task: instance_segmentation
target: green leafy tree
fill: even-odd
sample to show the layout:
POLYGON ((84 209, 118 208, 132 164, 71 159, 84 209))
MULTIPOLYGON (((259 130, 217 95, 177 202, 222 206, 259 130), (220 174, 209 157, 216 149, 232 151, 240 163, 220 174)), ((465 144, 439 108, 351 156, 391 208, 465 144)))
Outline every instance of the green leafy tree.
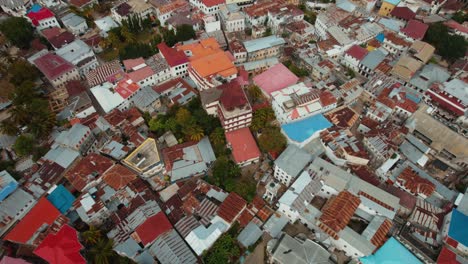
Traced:
POLYGON ((112 263, 113 258, 115 258, 117 254, 116 253, 113 249, 113 244, 114 244, 113 240, 109 239, 106 239, 102 238, 104 239, 99 239, 95 245, 91 248, 89 252, 93 260, 93 264, 108 264, 112 263))
POLYGON ((227 179, 232 178, 238 177, 241 173, 240 167, 236 164, 230 159, 226 156, 222 156, 218 157, 213 166, 212 172, 214 180, 215 185, 224 187, 226 183, 227 179))
POLYGON ((192 114, 185 108, 181 108, 177 111, 176 116, 176 120, 179 125, 183 127, 192 124, 193 120, 192 114))
POLYGON ((461 10, 457 12, 453 15, 452 19, 461 24, 462 24, 467 21, 468 21, 468 12, 461 10))
POLYGON ((8 70, 10 77, 9 82, 16 86, 20 86, 23 82, 28 81, 34 81, 39 77, 39 73, 37 69, 32 65, 26 61, 22 59, 20 59, 11 64, 8 70))
POLYGON ((156 50, 151 46, 145 43, 127 43, 123 48, 119 50, 119 56, 121 60, 132 59, 140 57, 147 58, 155 54, 156 50))
POLYGON ((3 126, 11 128, 14 124, 17 127, 21 127, 26 126, 27 128, 26 132, 31 133, 36 138, 41 138, 49 134, 56 123, 55 115, 50 111, 48 101, 40 97, 40 95, 35 88, 33 83, 30 81, 26 81, 16 88, 10 97, 12 102, 12 108, 10 111, 10 118, 3 126), (14 123, 7 123, 12 122, 14 123))
POLYGON ((34 38, 34 29, 31 24, 26 18, 22 17, 10 17, 3 21, 0 25, 0 30, 11 43, 19 48, 26 49, 30 47, 31 42, 34 38))
POLYGON ((177 42, 177 39, 175 34, 173 30, 169 30, 165 28, 163 28, 162 31, 163 39, 166 44, 170 47, 174 46, 177 42))
POLYGON ((136 36, 127 28, 129 27, 123 26, 121 29, 121 34, 123 38, 124 38, 127 43, 132 43, 136 42, 136 36))
POLYGON ((18 156, 22 156, 20 157, 27 156, 33 154, 34 147, 35 145, 35 140, 33 136, 27 134, 23 134, 18 137, 15 142, 13 146, 13 148, 18 156))
POLYGON ((191 25, 183 24, 184 25, 177 26, 176 29, 176 39, 178 42, 185 41, 196 38, 196 34, 192 26, 191 25))
POLYGON ((440 23, 434 23, 430 25, 428 30, 425 36, 425 40, 431 44, 435 47, 438 54, 448 61, 452 62, 459 58, 461 58, 465 55, 468 43, 462 36, 449 34, 449 30, 444 24, 439 22, 440 23))
POLYGON ((225 233, 217 240, 209 251, 203 257, 204 263, 208 264, 231 263, 233 258, 239 257, 240 253, 240 248, 236 241, 234 237, 229 234, 225 233))
POLYGON ((267 152, 279 152, 285 148, 287 143, 286 139, 278 127, 269 127, 271 128, 264 129, 258 140, 259 146, 262 151, 267 152))

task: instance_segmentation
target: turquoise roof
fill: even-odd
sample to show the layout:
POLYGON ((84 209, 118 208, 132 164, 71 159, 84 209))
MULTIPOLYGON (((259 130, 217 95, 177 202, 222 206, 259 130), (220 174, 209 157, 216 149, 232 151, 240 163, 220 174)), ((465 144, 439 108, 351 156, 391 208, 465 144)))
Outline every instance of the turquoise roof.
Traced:
POLYGON ((72 205, 75 200, 75 197, 62 185, 58 185, 52 192, 51 194, 47 196, 47 200, 49 200, 62 214, 67 212, 68 210, 72 205))
POLYGON ((324 129, 331 127, 332 125, 322 114, 318 114, 311 117, 287 124, 281 126, 282 129, 287 136, 292 140, 298 142, 303 142, 309 138, 315 133, 324 129))
POLYGON ((397 6, 400 2, 400 0, 384 0, 384 2, 386 2, 395 6, 397 6))
POLYGON ((399 242, 395 238, 391 237, 377 252, 372 255, 360 258, 360 261, 364 264, 410 264, 408 263, 415 264, 422 264, 422 262, 417 258, 405 247, 399 242))
POLYGON ((448 233, 449 237, 450 237, 455 240, 464 245, 465 247, 468 246, 468 228, 466 228, 466 224, 468 223, 468 216, 462 213, 456 209, 455 208, 452 212, 452 217, 448 233))

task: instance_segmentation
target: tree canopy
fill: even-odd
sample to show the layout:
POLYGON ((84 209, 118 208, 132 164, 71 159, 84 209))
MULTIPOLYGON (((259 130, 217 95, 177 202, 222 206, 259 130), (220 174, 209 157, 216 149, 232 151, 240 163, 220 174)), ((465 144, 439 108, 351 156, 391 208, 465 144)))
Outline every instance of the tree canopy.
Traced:
POLYGON ((425 40, 431 44, 435 47, 438 54, 448 61, 452 62, 459 58, 463 57, 465 55, 468 43, 462 36, 449 34, 449 30, 443 23, 439 22, 430 25, 428 30, 425 36, 425 40))
POLYGON ((265 129, 264 129, 258 140, 259 146, 262 151, 267 152, 279 152, 285 148, 287 143, 287 141, 284 135, 283 135, 278 127, 270 127, 265 129))
POLYGON ((27 81, 19 85, 11 95, 12 107, 10 111, 10 118, 2 122, 2 129, 4 133, 14 134, 15 130, 17 132, 19 127, 27 127, 25 132, 30 133, 36 138, 42 138, 50 133, 56 122, 54 114, 50 111, 48 101, 40 96, 34 85, 31 81, 27 81))
POLYGON ((119 56, 121 60, 132 59, 141 57, 146 58, 147 58, 155 54, 156 54, 156 49, 152 46, 148 44, 144 43, 127 43, 123 48, 119 50, 119 56))
POLYGON ((236 239, 228 233, 225 233, 214 243, 212 247, 203 257, 204 263, 209 264, 230 263, 233 258, 239 257, 240 253, 240 248, 236 241, 236 239))
POLYGON ((19 59, 12 63, 8 69, 9 75, 10 73, 10 78, 9 80, 13 85, 18 86, 22 84, 23 82, 28 81, 34 81, 39 77, 39 73, 37 69, 32 65, 26 61, 22 59, 19 59))
POLYGON ((18 137, 15 142, 13 146, 13 148, 18 156, 22 156, 20 157, 26 156, 32 154, 32 153, 34 149, 35 141, 32 135, 24 134, 18 137))
POLYGON ((196 36, 195 32, 192 26, 191 25, 183 24, 184 25, 177 26, 176 29, 176 38, 177 42, 190 40, 191 39, 195 38, 196 36))
POLYGON ((11 43, 19 48, 26 49, 30 47, 31 42, 34 38, 34 29, 31 24, 26 18, 22 17, 10 17, 3 21, 0 25, 0 30, 11 43))

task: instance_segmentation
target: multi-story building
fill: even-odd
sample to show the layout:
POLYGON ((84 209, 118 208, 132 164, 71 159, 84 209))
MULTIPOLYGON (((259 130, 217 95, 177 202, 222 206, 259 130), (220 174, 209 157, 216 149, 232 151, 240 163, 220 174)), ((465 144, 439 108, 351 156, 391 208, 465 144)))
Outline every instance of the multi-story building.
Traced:
POLYGON ((41 30, 47 28, 56 27, 60 27, 60 25, 57 20, 53 12, 48 9, 37 4, 34 4, 26 15, 34 26, 39 30, 41 30))
POLYGON ((174 1, 167 1, 160 5, 156 4, 151 1, 149 2, 155 7, 156 11, 156 16, 162 25, 164 25, 169 18, 177 11, 186 10, 190 9, 189 3, 187 1, 181 0, 178 0, 174 1))
POLYGON ((293 22, 302 21, 304 18, 304 12, 296 6, 292 5, 287 5, 283 7, 278 6, 268 9, 267 22, 268 26, 271 28, 272 32, 276 34, 280 34, 283 29, 285 25, 293 22))
POLYGON ((217 14, 219 10, 221 5, 225 3, 225 1, 223 0, 189 0, 190 4, 202 11, 205 15, 208 15, 217 14))
POLYGON ((81 154, 85 155, 93 151, 96 143, 94 135, 91 132, 90 128, 79 123, 74 125, 68 130, 61 132, 55 140, 54 145, 69 148, 73 150, 79 151, 81 154))
POLYGON ((467 97, 468 93, 466 88, 468 87, 467 83, 459 79, 453 79, 453 80, 446 82, 442 84, 438 83, 432 85, 426 92, 428 102, 442 110, 447 112, 451 115, 458 117, 462 117, 467 115, 468 111, 468 102, 467 97))
POLYGON ((247 61, 256 61, 261 60, 272 57, 278 57, 281 55, 282 49, 285 44, 286 43, 284 39, 275 35, 266 37, 260 38, 247 41, 244 41, 244 46, 247 52, 247 61))
POLYGON ((66 83, 73 80, 78 80, 80 77, 77 68, 72 64, 61 57, 56 55, 52 53, 48 53, 38 58, 33 62, 39 70, 43 73, 47 80, 51 83, 53 87, 53 91, 49 92, 49 100, 52 111, 57 112, 61 111, 65 106, 68 98, 68 94, 66 88, 66 83))
POLYGON ((183 51, 168 47, 166 43, 162 43, 158 44, 158 48, 162 56, 167 62, 170 67, 171 75, 174 77, 183 77, 187 75, 188 71, 188 65, 189 61, 186 55, 183 51))
POLYGON ((138 16, 143 19, 148 17, 148 16, 152 15, 154 10, 152 5, 151 5, 146 1, 132 0, 124 2, 111 9, 111 14, 113 18, 117 23, 122 24, 124 20, 126 20, 133 16, 138 16))
POLYGON ((274 168, 274 177, 279 181, 285 185, 288 186, 295 180, 308 164, 312 161, 313 157, 308 153, 304 150, 295 145, 290 144, 281 154, 275 161, 274 168))
POLYGON ((398 57, 406 51, 411 45, 411 43, 405 40, 394 33, 390 32, 389 32, 385 34, 385 36, 384 41, 382 47, 390 53, 398 57))
POLYGON ((358 71, 359 69, 359 65, 360 63, 368 53, 366 49, 361 47, 357 45, 354 45, 349 49, 345 52, 343 57, 342 62, 345 66, 350 68, 354 70, 354 71, 358 71))
POLYGON ((223 30, 227 32, 233 32, 244 31, 245 29, 245 17, 244 13, 240 11, 240 7, 238 5, 234 4, 225 4, 220 6, 219 12, 219 16, 221 20, 223 30))
POLYGON ((34 1, 28 0, 23 0, 15 1, 3 0, 1 1, 0 2, 0 6, 3 11, 8 14, 12 16, 20 17, 26 15, 27 11, 32 6, 33 2, 34 1))
POLYGON ((65 46, 57 50, 56 49, 56 54, 60 56, 77 67, 79 72, 80 76, 84 76, 92 70, 97 68, 100 65, 95 55, 93 50, 85 43, 81 40, 77 39, 76 40, 65 46))
POLYGON ((88 30, 88 26, 85 19, 79 16, 74 13, 70 13, 60 18, 62 19, 61 20, 64 25, 69 31, 75 35, 83 34, 84 33, 88 30))
POLYGON ((199 90, 206 90, 220 85, 224 82, 228 82, 237 77, 238 71, 233 62, 232 57, 227 55, 225 51, 220 48, 219 44, 215 38, 208 38, 189 44, 178 46, 177 50, 187 56, 189 61, 188 73, 190 77, 195 83, 199 90))
POLYGON ((224 129, 228 132, 241 128, 250 126, 252 119, 252 109, 243 89, 236 81, 232 81, 228 83, 221 86, 222 92, 219 99, 218 108, 218 116, 224 129))
POLYGON ((329 91, 323 91, 307 86, 303 83, 299 83, 271 93, 272 99, 272 107, 279 122, 283 124, 292 122, 331 110, 337 106, 337 100, 329 91))
POLYGON ((386 0, 384 1, 383 1, 378 13, 381 16, 389 16, 390 14, 393 10, 400 2, 400 0, 386 0))

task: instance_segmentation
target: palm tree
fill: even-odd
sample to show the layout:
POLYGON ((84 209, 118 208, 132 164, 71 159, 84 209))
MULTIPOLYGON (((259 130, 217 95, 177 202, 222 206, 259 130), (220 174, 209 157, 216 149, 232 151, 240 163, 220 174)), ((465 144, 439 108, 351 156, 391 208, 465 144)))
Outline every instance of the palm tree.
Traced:
POLYGON ((190 140, 196 141, 200 141, 204 136, 204 132, 202 128, 200 126, 196 125, 192 125, 192 126, 187 127, 184 133, 190 140))
POLYGON ((100 230, 94 226, 90 226, 89 230, 85 231, 86 232, 81 233, 81 237, 86 245, 93 245, 97 244, 98 241, 102 239, 101 238, 102 234, 100 230))
POLYGON ((225 144, 225 140, 224 129, 220 128, 222 127, 217 127, 209 136, 213 144, 216 145, 220 146, 225 144))
POLYGON ((16 135, 18 132, 18 128, 16 124, 16 123, 11 120, 6 119, 0 123, 0 131, 5 134, 10 135, 16 135))
POLYGON ((254 85, 253 85, 248 88, 248 93, 250 96, 253 102, 259 101, 257 100, 261 98, 262 98, 263 94, 261 90, 258 86, 254 85))
POLYGON ((112 239, 106 240, 108 239, 99 239, 96 244, 92 247, 90 251, 89 251, 91 256, 93 259, 93 263, 96 264, 109 264, 111 263, 111 259, 117 255, 113 249, 113 247, 114 243, 112 239))

